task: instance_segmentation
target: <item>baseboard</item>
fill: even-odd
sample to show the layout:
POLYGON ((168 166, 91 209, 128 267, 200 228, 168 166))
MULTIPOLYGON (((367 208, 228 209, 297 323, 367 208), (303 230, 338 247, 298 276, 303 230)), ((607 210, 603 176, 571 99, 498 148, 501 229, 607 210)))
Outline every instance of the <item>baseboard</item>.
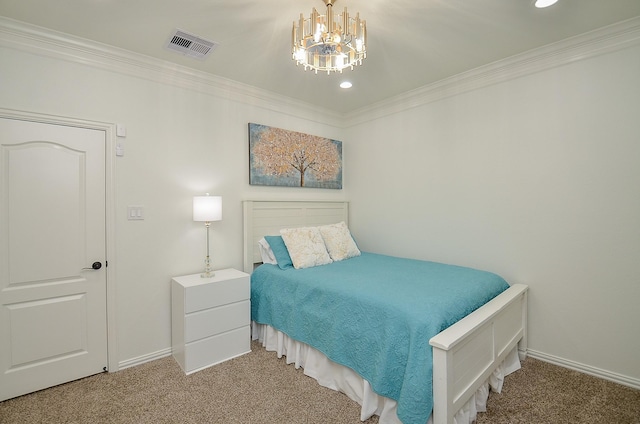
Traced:
POLYGON ((527 354, 529 357, 553 364, 607 380, 636 389, 640 389, 640 379, 635 378, 594 367, 583 364, 534 350, 528 349, 527 354))
POLYGON ((155 360, 170 356, 172 352, 171 348, 167 348, 158 351, 137 357, 129 359, 119 362, 119 370, 121 370, 139 365, 155 360))

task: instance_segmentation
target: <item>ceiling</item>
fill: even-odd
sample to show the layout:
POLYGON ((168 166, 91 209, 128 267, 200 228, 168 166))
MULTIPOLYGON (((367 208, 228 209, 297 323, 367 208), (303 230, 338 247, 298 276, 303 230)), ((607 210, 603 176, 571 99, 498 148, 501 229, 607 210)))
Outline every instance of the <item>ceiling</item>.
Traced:
POLYGON ((307 18, 314 6, 322 13, 325 4, 320 0, 0 0, 0 15, 167 61, 345 113, 469 70, 539 47, 621 21, 640 16, 640 0, 562 0, 547 9, 536 9, 530 0, 337 0, 337 11, 347 6, 351 15, 357 12, 367 21, 368 39, 367 56, 362 65, 341 74, 315 74, 297 66, 290 56, 291 23, 303 13, 307 18), (185 56, 164 47, 176 28, 220 44, 204 61, 185 56), (339 82, 350 80, 354 86, 347 90, 339 88, 339 82))

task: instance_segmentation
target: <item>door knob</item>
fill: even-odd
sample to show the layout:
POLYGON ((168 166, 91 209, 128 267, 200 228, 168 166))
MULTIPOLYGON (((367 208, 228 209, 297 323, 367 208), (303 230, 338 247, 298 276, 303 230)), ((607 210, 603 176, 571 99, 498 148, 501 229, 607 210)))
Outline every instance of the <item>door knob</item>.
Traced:
POLYGON ((89 269, 89 267, 83 268, 81 269, 86 270, 92 269, 95 270, 99 270, 102 266, 101 262, 95 261, 89 269))

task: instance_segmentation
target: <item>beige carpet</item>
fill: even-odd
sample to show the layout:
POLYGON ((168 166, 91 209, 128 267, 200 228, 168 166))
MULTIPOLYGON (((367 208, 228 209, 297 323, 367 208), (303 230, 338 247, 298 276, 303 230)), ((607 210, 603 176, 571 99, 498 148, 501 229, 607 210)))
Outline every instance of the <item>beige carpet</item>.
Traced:
MULTIPOLYGON (((58 423, 241 423, 258 424, 265 423, 296 424, 359 423, 359 405, 342 394, 321 387, 312 379, 255 343, 251 353, 186 377, 173 358, 169 357, 117 372, 97 375, 0 403, 0 424, 58 423)), ((508 377, 502 394, 491 394, 488 412, 479 418, 478 424, 525 423, 603 423, 611 424, 640 423, 640 391, 554 366, 532 359, 523 362, 523 369, 508 377)), ((372 417, 364 423, 378 423, 377 417, 372 417)))

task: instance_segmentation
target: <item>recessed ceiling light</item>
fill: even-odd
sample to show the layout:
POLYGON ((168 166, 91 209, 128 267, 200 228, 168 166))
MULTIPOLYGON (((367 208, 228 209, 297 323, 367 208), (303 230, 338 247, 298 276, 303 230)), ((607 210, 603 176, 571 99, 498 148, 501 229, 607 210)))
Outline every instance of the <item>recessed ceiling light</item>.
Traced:
POLYGON ((345 89, 350 88, 352 87, 352 83, 347 81, 343 81, 345 82, 340 83, 340 87, 345 89))
POLYGON ((556 3, 558 1, 556 0, 536 0, 534 4, 536 8, 544 8, 552 5, 556 3))

